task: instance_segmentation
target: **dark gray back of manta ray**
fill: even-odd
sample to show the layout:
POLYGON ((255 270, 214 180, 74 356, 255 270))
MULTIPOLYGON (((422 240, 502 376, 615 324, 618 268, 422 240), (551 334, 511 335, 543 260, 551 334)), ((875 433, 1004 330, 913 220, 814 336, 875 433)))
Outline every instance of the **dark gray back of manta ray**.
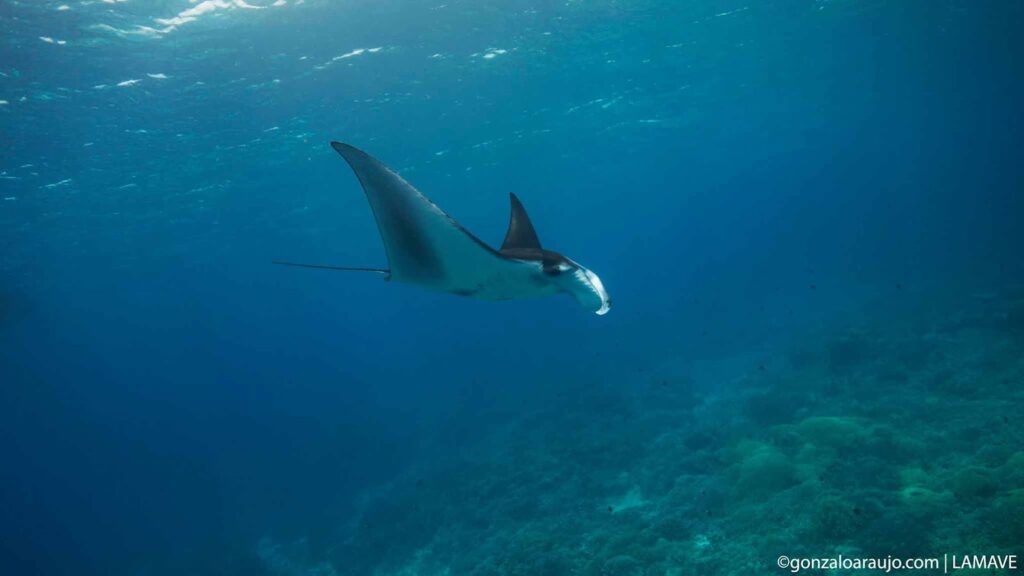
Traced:
POLYGON ((386 251, 392 278, 396 280, 442 287, 454 279, 465 275, 466 269, 483 267, 502 256, 469 232, 414 187, 382 163, 359 149, 339 142, 331 142, 332 146, 348 163, 360 181, 374 214, 386 251))

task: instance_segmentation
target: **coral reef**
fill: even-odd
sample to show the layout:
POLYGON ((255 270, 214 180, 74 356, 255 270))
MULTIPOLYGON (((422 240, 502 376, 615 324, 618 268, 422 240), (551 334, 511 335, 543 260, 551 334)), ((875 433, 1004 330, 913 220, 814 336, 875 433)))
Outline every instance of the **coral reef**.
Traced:
MULTIPOLYGON (((891 318, 853 330, 843 329, 778 353, 769 370, 762 361, 737 360, 740 375, 733 386, 681 377, 675 360, 671 373, 644 372, 651 386, 608 382, 560 394, 548 409, 510 420, 441 465, 426 462, 368 499, 360 517, 326 559, 308 560, 307 574, 343 573, 357 575, 577 575, 584 576, 741 575, 775 573, 777 556, 927 556, 948 553, 1020 553, 1024 535, 1024 429, 1018 424, 1024 401, 1024 351, 1020 301, 987 299, 982 303, 902 324, 891 318)), ((283 557, 281 548, 265 543, 261 549, 273 573, 297 575, 297 560, 283 557)))

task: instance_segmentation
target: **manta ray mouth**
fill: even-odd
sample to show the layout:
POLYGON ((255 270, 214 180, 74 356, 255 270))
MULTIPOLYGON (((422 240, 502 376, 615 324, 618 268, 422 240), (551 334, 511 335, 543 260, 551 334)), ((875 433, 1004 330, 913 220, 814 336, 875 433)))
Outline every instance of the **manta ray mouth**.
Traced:
POLYGON ((577 278, 579 278, 582 284, 588 288, 599 301, 600 305, 594 312, 598 315, 602 316, 608 313, 611 307, 611 300, 602 282, 599 277, 588 269, 581 267, 576 273, 577 278))

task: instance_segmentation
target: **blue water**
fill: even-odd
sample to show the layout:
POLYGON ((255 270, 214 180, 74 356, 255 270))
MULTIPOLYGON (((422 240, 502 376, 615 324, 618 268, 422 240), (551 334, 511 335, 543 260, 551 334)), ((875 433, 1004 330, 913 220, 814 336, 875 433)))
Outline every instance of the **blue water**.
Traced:
MULTIPOLYGON (((549 497, 592 504, 613 496, 609 486, 638 466, 586 454, 652 445, 669 430, 686 433, 693 406, 682 400, 671 417, 587 428, 633 399, 633 415, 673 404, 648 398, 651 381, 686 373, 712 398, 726 398, 752 383, 736 377, 758 367, 787 383, 785 348, 858 326, 904 319, 917 330, 962 311, 982 293, 1006 303, 1024 278, 1024 139, 1023 6, 1014 2, 814 2, 314 0, 60 2, 1 0, 0 22, 0 574, 328 574, 396 574, 427 547, 438 566, 492 537, 505 544, 544 511, 495 512, 447 534, 479 501, 458 498, 467 474, 503 478, 485 500, 496 503, 530 481, 464 464, 490 458, 513 467, 530 453, 535 469, 611 482, 549 497), (386 162, 484 240, 498 245, 506 230, 509 191, 521 197, 544 244, 598 272, 615 301, 610 315, 594 317, 565 297, 494 304, 437 294, 363 275, 280 268, 274 258, 353 266, 387 265, 373 217, 351 171, 327 144, 331 139, 352 143, 386 162), (412 513, 399 488, 433 477, 429 526, 398 528, 412 513), (518 429, 533 418, 553 436, 512 444, 518 429), (365 527, 374 513, 384 534, 367 539, 365 527)), ((620 552, 596 569, 569 553, 549 564, 478 563, 473 574, 563 573, 633 574, 652 559, 620 552)), ((739 543, 773 527, 696 524, 691 516, 686 541, 706 533, 739 543)), ((758 436, 767 423, 722 419, 723 437, 758 436)), ((588 533, 586 518, 567 532, 588 533)), ((520 545, 543 549, 541 536, 520 545)), ((733 573, 720 563, 704 573, 733 573)))

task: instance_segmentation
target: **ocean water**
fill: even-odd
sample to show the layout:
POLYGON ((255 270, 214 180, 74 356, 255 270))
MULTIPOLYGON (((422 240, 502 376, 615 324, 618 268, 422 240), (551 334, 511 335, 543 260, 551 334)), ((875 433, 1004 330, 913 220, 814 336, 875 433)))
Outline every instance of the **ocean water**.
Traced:
POLYGON ((777 557, 928 557, 1024 554, 1024 228, 1023 5, 1013 1, 367 0, 0 0, 0 573, 15 575, 569 575, 608 576, 784 574, 777 557), (380 237, 357 179, 327 143, 351 142, 393 167, 484 241, 499 245, 507 224, 509 191, 522 198, 543 243, 599 273, 615 302, 608 316, 594 316, 565 296, 495 303, 424 291, 369 275, 277 267, 276 259, 350 266, 386 266, 380 237))

